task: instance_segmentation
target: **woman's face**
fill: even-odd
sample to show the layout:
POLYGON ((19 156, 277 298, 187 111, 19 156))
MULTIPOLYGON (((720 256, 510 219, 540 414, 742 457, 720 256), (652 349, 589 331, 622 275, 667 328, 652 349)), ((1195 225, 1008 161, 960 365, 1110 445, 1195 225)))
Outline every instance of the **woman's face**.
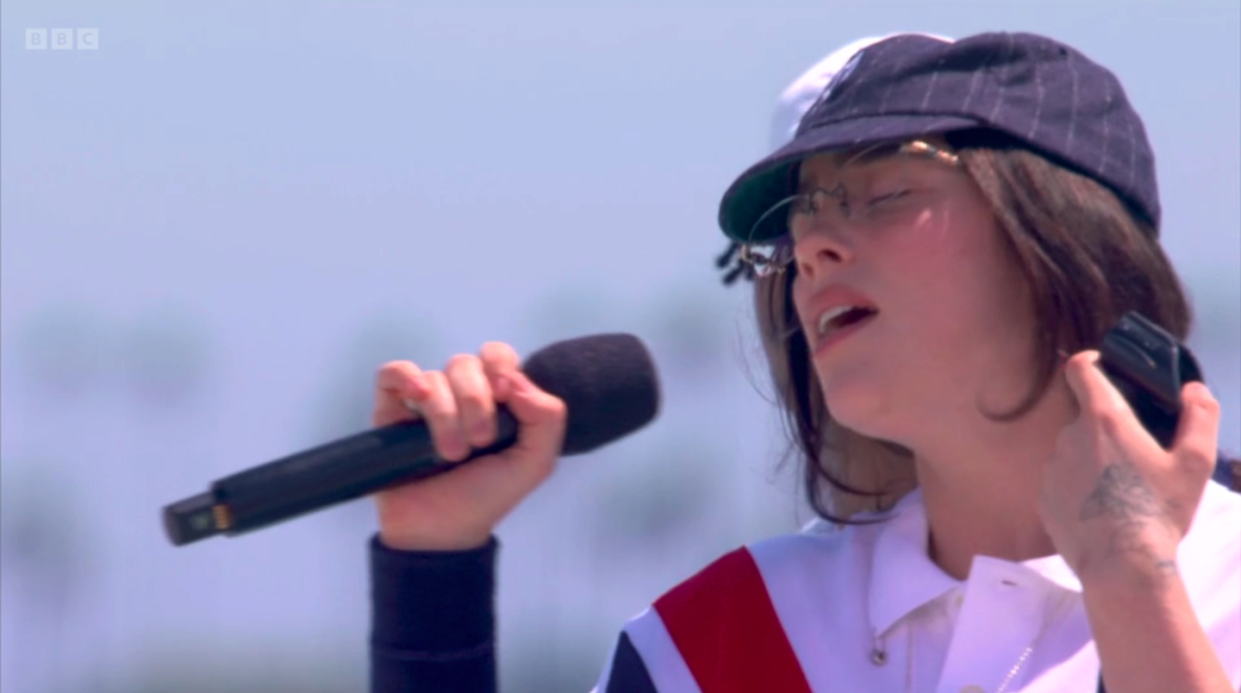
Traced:
POLYGON ((801 164, 800 189, 835 191, 832 196, 819 194, 818 212, 806 207, 789 219, 796 267, 793 297, 830 413, 837 421, 855 431, 917 449, 920 443, 953 433, 982 406, 992 411, 1013 407, 1028 390, 1034 360, 1033 313, 1025 285, 1005 249, 1004 242, 984 197, 962 167, 927 156, 890 154, 862 160, 839 154, 815 156, 801 164), (875 312, 858 323, 819 331, 824 313, 841 304, 866 306, 875 312))

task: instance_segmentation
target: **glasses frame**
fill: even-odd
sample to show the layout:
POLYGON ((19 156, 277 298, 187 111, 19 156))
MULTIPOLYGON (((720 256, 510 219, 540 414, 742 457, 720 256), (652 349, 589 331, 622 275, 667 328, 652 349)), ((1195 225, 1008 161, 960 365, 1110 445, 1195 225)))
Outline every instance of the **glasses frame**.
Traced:
MULTIPOLYGON (((960 165, 959 155, 950 147, 934 145, 918 138, 900 144, 895 154, 927 157, 954 167, 960 165)), ((754 251, 755 244, 748 242, 739 244, 739 260, 743 263, 749 265, 757 276, 764 277, 783 272, 790 265, 792 260, 790 247, 788 258, 780 262, 769 260, 754 251)), ((816 188, 783 198, 775 203, 754 222, 747 237, 752 237, 760 225, 773 213, 794 201, 813 196, 821 192, 838 201, 844 206, 845 218, 849 218, 847 199, 842 182, 831 190, 816 188)), ((891 146, 892 142, 883 142, 866 147, 849 158, 840 168, 845 168, 874 150, 891 146)), ((789 233, 787 229, 783 236, 778 236, 763 245, 779 241, 780 238, 788 239, 789 233)))

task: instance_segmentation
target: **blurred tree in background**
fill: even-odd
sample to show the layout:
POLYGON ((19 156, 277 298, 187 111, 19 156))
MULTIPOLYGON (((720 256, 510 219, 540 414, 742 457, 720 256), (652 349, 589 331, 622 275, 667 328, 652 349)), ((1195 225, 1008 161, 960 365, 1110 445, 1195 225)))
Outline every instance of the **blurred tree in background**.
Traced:
POLYGON ((63 304, 48 306, 36 312, 32 320, 20 331, 16 346, 15 370, 23 380, 32 384, 33 393, 42 399, 63 402, 68 398, 78 398, 97 385, 108 369, 109 352, 106 346, 105 326, 91 310, 80 304, 63 304))
POLYGON ((104 684, 85 691, 64 691, 69 693, 362 693, 367 690, 367 681, 354 676, 355 667, 341 655, 324 652, 295 651, 278 643, 238 645, 214 642, 206 646, 188 642, 174 642, 148 651, 146 657, 138 663, 133 688, 104 684))
POLYGON ((0 486, 0 561, 5 629, 3 640, 6 690, 19 690, 6 687, 18 682, 31 688, 54 689, 71 673, 63 668, 63 654, 79 635, 80 625, 77 618, 86 605, 84 591, 92 577, 89 568, 98 537, 78 511, 84 500, 78 492, 78 485, 47 457, 22 460, 6 459, 2 464, 4 481, 0 486))
POLYGON ((659 368, 695 382, 721 374, 730 366, 725 361, 727 355, 734 352, 739 338, 735 330, 736 320, 727 311, 731 301, 714 287, 703 287, 698 281, 681 286, 672 286, 645 306, 653 350, 659 353, 659 368))
POLYGON ((204 386, 216 373, 214 332, 199 312, 183 306, 169 306, 146 312, 140 316, 123 335, 116 352, 120 370, 125 379, 125 386, 146 413, 159 412, 169 413, 189 404, 202 395, 204 386))

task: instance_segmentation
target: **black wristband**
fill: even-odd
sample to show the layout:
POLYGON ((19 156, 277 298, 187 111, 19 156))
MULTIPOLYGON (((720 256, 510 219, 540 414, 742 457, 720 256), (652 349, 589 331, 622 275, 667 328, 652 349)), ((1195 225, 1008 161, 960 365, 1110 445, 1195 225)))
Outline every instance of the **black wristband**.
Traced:
POLYGON ((498 543, 494 536, 481 548, 465 551, 399 551, 385 547, 376 533, 370 541, 370 554, 372 593, 372 644, 384 648, 431 654, 474 651, 493 644, 495 623, 494 604, 495 565, 498 543))

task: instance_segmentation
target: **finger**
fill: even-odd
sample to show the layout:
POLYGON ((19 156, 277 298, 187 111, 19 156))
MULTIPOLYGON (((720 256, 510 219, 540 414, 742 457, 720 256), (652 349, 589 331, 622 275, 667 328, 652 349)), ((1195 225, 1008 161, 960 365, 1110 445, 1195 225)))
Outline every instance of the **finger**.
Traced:
POLYGON ((1124 427, 1131 423, 1141 426, 1123 395, 1108 378, 1098 364, 1100 356, 1099 352, 1094 350, 1086 350, 1073 355, 1065 365, 1065 377, 1079 405, 1079 416, 1104 425, 1112 424, 1124 427))
POLYGON ((520 369, 510 373, 511 390, 506 405, 520 425, 517 440, 513 449, 521 452, 532 453, 535 458, 552 462, 559 456, 563 446, 567 416, 567 411, 563 401, 539 388, 520 369))
POLYGON ((445 374, 451 386, 456 402, 461 428, 467 441, 475 448, 485 447, 495 440, 496 432, 496 408, 490 382, 484 373, 481 358, 471 355, 457 355, 450 360, 445 370, 445 374))
POLYGON ((1081 408, 1093 411, 1101 411, 1112 405, 1110 393, 1099 383, 1097 376, 1103 375, 1098 364, 1100 353, 1093 350, 1085 350, 1072 355, 1064 365, 1065 378, 1081 408))
POLYGON ((469 451, 465 437, 462 431, 456 399, 446 375, 439 371, 424 372, 423 377, 428 386, 429 394, 417 402, 431 432, 438 454, 446 460, 457 461, 464 459, 469 451))
POLYGON ((511 386, 509 375, 520 367, 520 359, 517 353, 510 345, 500 342, 487 342, 480 350, 480 358, 496 399, 502 401, 507 399, 511 386))
POLYGON ((408 361, 398 361, 385 364, 376 372, 376 395, 372 419, 375 426, 384 426, 401 421, 414 419, 418 416, 407 404, 407 400, 415 402, 419 399, 425 397, 428 391, 420 368, 408 361))
POLYGON ((1217 456, 1220 415, 1220 406, 1205 385, 1199 382, 1191 382, 1184 386, 1181 393, 1183 407, 1172 449, 1174 453, 1182 462, 1214 468, 1217 456))

